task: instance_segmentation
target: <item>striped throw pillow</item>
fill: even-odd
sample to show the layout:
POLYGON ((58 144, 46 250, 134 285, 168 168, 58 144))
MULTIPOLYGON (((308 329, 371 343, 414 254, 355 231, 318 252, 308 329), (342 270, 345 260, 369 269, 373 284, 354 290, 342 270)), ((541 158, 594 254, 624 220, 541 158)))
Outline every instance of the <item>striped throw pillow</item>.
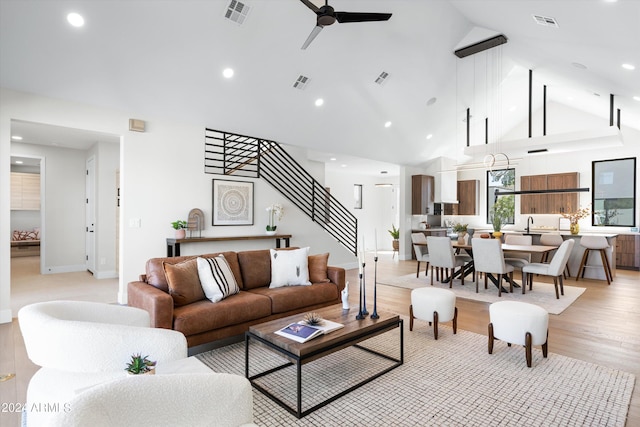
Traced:
POLYGON ((222 254, 214 258, 207 258, 197 257, 198 274, 202 288, 207 298, 213 302, 218 302, 231 295, 239 293, 239 287, 228 263, 222 254))

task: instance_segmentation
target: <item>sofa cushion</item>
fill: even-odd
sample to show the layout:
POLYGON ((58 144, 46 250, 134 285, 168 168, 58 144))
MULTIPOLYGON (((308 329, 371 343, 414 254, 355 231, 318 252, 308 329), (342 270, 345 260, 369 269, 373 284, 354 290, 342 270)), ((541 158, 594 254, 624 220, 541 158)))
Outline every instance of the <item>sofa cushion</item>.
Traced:
POLYGON ((308 259, 309 279, 311 283, 325 283, 330 281, 327 275, 329 253, 310 255, 308 259))
POLYGON ((197 257, 197 264, 198 275, 200 279, 200 283, 207 299, 215 303, 231 295, 239 293, 239 289, 237 283, 228 263, 223 255, 218 255, 217 257, 211 258, 207 258, 197 257))
POLYGON ((215 304, 206 299, 186 306, 176 307, 174 311, 174 322, 173 329, 179 331, 188 336, 246 322, 257 319, 268 317, 271 313, 271 301, 268 297, 248 292, 240 291, 240 293, 230 296, 215 304))
POLYGON ((275 288, 285 286, 310 285, 308 263, 308 258, 309 246, 295 250, 287 251, 277 251, 273 249, 270 250, 271 262, 271 276, 270 287, 275 288))
POLYGON ((243 284, 241 285, 241 289, 247 290, 267 286, 269 285, 271 278, 271 269, 270 250, 253 250, 251 251, 246 251, 238 252, 237 256, 239 261, 243 284))
POLYGON ((317 283, 310 286, 292 286, 276 288, 267 288, 265 287, 253 289, 248 293, 256 294, 268 297, 271 301, 271 310, 273 314, 281 313, 306 307, 329 302, 339 302, 339 294, 337 286, 333 283, 317 283))
MULTIPOLYGON (((152 258, 147 261, 146 266, 146 283, 166 292, 169 292, 169 289, 164 270, 163 263, 176 264, 190 259, 194 259, 198 256, 181 256, 179 257, 170 257, 152 258)), ((237 256, 236 252, 230 251, 226 252, 201 255, 200 256, 209 258, 214 257, 220 254, 223 254, 227 260, 233 272, 239 287, 242 288, 242 278, 237 256)), ((268 250, 267 253, 268 258, 268 250)))
POLYGON ((205 295, 199 280, 197 264, 195 259, 189 259, 179 263, 173 264, 164 262, 163 266, 168 284, 169 292, 173 299, 176 306, 180 306, 190 304, 205 299, 205 295))

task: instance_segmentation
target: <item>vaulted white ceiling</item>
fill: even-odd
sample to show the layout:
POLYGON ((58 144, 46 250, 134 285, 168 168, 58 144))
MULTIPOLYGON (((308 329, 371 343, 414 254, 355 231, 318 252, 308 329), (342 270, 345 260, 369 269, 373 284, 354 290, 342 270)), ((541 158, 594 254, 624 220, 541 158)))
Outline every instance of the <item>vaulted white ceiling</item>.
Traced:
POLYGON ((242 25, 224 18, 230 0, 190 1, 24 1, 0 0, 0 85, 7 88, 131 112, 139 119, 170 119, 260 137, 309 148, 330 157, 342 154, 398 164, 416 165, 440 156, 454 157, 465 146, 463 117, 468 106, 478 118, 493 111, 503 133, 527 118, 528 69, 533 70, 536 99, 534 106, 539 109, 541 85, 548 85, 548 99, 609 118, 609 94, 614 94, 616 107, 622 109, 622 125, 640 129, 640 91, 640 1, 568 0, 415 0, 333 0, 330 4, 340 11, 393 13, 390 21, 341 24, 326 27, 306 50, 299 49, 315 25, 315 14, 298 0, 246 0, 249 11, 242 25), (460 60, 452 53, 473 29, 505 34, 509 41, 503 46, 460 60), (80 12, 86 21, 83 28, 72 28, 65 19, 69 12, 80 12), (559 28, 541 26, 531 17, 535 14, 556 19, 559 28), (303 91, 292 87, 300 74, 311 79, 303 91), (229 66, 235 70, 234 78, 225 79, 221 71, 229 66), (382 71, 390 75, 383 85, 374 83, 382 71), (489 107, 488 99, 497 99, 501 109, 489 107), (634 71, 621 68, 623 63, 634 64, 634 71), (320 108, 313 104, 318 97, 325 101, 320 108))

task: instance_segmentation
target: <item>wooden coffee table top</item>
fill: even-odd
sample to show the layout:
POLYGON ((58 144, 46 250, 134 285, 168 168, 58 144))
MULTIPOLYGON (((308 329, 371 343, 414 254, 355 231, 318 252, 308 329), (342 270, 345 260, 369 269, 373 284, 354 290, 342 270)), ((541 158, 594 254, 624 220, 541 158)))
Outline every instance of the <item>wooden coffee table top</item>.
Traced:
POLYGON ((347 347, 399 326, 399 316, 393 313, 378 311, 379 319, 370 319, 370 314, 363 320, 355 320, 359 308, 353 307, 348 311, 344 313, 341 304, 312 311, 321 315, 325 319, 344 324, 343 328, 331 332, 312 339, 303 344, 276 334, 274 332, 292 323, 298 322, 304 319, 304 313, 298 314, 249 327, 249 333, 266 341, 280 348, 302 360, 306 363, 317 358, 347 347))

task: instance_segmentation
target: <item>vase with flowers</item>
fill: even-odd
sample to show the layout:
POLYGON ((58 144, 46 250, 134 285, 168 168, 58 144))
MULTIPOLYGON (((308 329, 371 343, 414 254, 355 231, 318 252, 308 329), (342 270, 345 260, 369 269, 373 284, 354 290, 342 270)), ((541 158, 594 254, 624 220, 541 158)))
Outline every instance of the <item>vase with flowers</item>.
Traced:
POLYGON ((579 225, 578 221, 583 218, 587 217, 590 213, 590 209, 588 208, 582 208, 575 212, 561 213, 562 217, 569 219, 570 223, 570 231, 573 236, 579 234, 579 225))
POLYGON ((277 227, 275 224, 276 220, 280 221, 284 213, 284 209, 282 205, 277 203, 269 206, 266 209, 268 213, 268 224, 266 227, 266 235, 275 235, 277 227))

